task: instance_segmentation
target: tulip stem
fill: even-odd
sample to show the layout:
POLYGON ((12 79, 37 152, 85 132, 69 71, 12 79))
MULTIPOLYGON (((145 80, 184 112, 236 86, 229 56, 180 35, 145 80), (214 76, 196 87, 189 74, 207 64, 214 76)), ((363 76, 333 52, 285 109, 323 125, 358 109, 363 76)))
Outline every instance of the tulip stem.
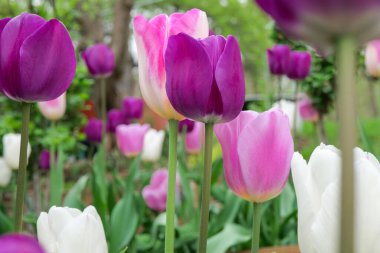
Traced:
POLYGON ((165 248, 165 253, 173 253, 174 251, 175 227, 174 223, 175 217, 175 200, 176 178, 177 154, 178 125, 178 121, 174 120, 169 120, 169 141, 168 176, 168 189, 167 193, 166 214, 166 225, 165 248))
POLYGON ((14 228, 16 232, 22 232, 22 222, 23 214, 24 200, 26 184, 26 179, 27 157, 27 153, 29 134, 29 125, 31 104, 23 102, 22 105, 22 119, 21 142, 20 149, 19 166, 17 182, 16 207, 15 216, 15 228, 14 228))
POLYGON ((106 148, 106 133, 107 115, 107 103, 106 84, 106 80, 103 76, 101 79, 100 77, 100 87, 101 105, 101 116, 103 124, 102 125, 102 143, 104 151, 102 152, 105 152, 106 148))
POLYGON ((204 164, 202 186, 201 213, 200 222, 200 228, 198 246, 198 253, 206 253, 207 245, 208 226, 209 214, 209 207, 211 187, 212 158, 213 134, 213 123, 205 123, 205 143, 204 160, 204 164))
POLYGON ((254 214, 252 228, 252 237, 251 252, 254 253, 258 253, 259 251, 260 234, 261 216, 262 203, 253 203, 254 210, 254 214))
POLYGON ((341 219, 340 252, 349 253, 353 253, 355 248, 354 241, 354 198, 355 194, 354 187, 354 157, 353 150, 356 144, 356 95, 355 89, 356 73, 356 44, 354 38, 344 37, 338 40, 336 51, 337 71, 338 97, 338 106, 340 142, 342 153, 342 160, 341 211, 341 219))

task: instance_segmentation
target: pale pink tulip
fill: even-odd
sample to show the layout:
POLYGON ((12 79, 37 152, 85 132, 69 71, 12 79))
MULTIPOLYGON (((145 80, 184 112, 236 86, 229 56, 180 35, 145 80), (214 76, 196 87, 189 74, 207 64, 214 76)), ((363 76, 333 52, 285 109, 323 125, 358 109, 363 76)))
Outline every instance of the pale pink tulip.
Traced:
POLYGON ((302 100, 298 102, 298 107, 299 113, 303 120, 308 121, 314 122, 318 121, 319 117, 319 114, 315 107, 314 107, 312 102, 310 98, 309 97, 305 95, 302 99, 302 100))
POLYGON ((56 121, 63 117, 65 113, 66 107, 66 93, 63 93, 62 95, 55 99, 48 101, 42 102, 38 102, 38 107, 43 116, 49 120, 54 121, 56 121))
POLYGON ((380 40, 374 40, 376 41, 372 41, 367 45, 365 53, 365 61, 366 69, 368 74, 374 77, 380 77, 380 40))
POLYGON ((251 202, 263 202, 273 198, 280 194, 284 187, 288 178, 294 148, 288 118, 284 113, 277 109, 273 109, 260 114, 252 111, 242 111, 237 118, 230 122, 222 124, 215 125, 215 133, 222 147, 225 176, 228 186, 239 196, 251 202))
POLYGON ((133 157, 138 156, 142 152, 143 148, 144 141, 144 137, 146 133, 149 129, 149 125, 147 124, 142 125, 138 124, 132 124, 128 125, 120 125, 116 127, 116 139, 118 147, 120 151, 124 156, 129 157, 133 157))
POLYGON ((201 152, 202 146, 202 142, 204 134, 204 124, 200 122, 195 122, 194 126, 191 132, 186 133, 185 140, 185 148, 187 153, 192 154, 197 154, 201 152))

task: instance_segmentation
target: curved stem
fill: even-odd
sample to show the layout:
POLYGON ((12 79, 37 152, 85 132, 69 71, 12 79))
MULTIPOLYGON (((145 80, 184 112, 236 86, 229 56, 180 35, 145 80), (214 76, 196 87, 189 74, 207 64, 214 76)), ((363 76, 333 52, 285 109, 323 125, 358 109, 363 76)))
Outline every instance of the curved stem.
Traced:
POLYGON ((261 219, 261 215, 262 203, 253 203, 254 210, 254 214, 252 228, 252 237, 251 252, 254 253, 258 253, 259 251, 260 231, 261 219))
POLYGON ((198 253, 206 253, 207 243, 208 226, 209 212, 209 208, 211 185, 212 159, 212 153, 213 131, 213 123, 205 123, 205 144, 204 163, 203 176, 202 191, 201 210, 200 229, 198 245, 198 253))
POLYGON ((23 102, 22 105, 22 119, 21 142, 20 149, 19 166, 17 184, 16 204, 15 219, 15 232, 22 232, 22 222, 23 214, 24 200, 26 184, 26 179, 27 157, 27 153, 29 134, 29 128, 30 112, 31 104, 23 102))
POLYGON ((173 253, 174 251, 175 228, 174 224, 175 216, 175 200, 176 178, 177 152, 178 127, 178 121, 174 120, 169 120, 169 141, 168 176, 168 188, 166 210, 166 225, 165 248, 165 253, 173 253))

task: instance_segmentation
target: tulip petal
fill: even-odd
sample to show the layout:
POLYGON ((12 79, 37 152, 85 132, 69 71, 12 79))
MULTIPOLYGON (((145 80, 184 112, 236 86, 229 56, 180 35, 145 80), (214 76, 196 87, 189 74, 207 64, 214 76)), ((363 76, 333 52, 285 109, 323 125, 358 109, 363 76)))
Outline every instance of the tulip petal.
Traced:
POLYGON ((207 108, 211 91, 213 76, 212 67, 207 53, 200 42, 185 34, 182 33, 169 38, 168 45, 165 56, 167 77, 166 91, 172 105, 178 112, 184 115, 191 115, 191 119, 196 120, 201 120, 207 108))
POLYGON ((12 18, 4 18, 0 20, 0 37, 1 35, 1 34, 5 26, 11 19, 12 18))
POLYGON ((48 214, 49 226, 50 228, 52 233, 56 235, 59 235, 61 231, 66 225, 67 224, 73 220, 74 216, 78 216, 80 213, 79 209, 74 215, 75 209, 67 208, 61 208, 53 206, 49 210, 48 214))
POLYGON ((51 230, 49 224, 49 220, 48 215, 46 212, 42 212, 39 216, 38 220, 37 221, 37 228, 38 240, 48 253, 53 252, 55 252, 55 248, 56 248, 55 242, 56 240, 55 235, 51 230))
POLYGON ((209 32, 209 27, 206 13, 198 9, 193 9, 184 13, 173 13, 170 17, 169 26, 170 30, 169 32, 169 36, 178 34, 184 32, 189 35, 195 38, 202 38, 206 37, 209 32))
POLYGON ((1 247, 0 249, 0 253, 45 253, 43 249, 38 242, 35 237, 23 234, 5 234, 7 235, 0 236, 0 243, 1 247))
POLYGON ((43 26, 31 36, 25 40, 20 50, 20 59, 21 79, 22 83, 30 83, 31 85, 28 90, 28 94, 23 94, 22 99, 29 101, 45 101, 54 99, 58 97, 66 91, 74 77, 76 69, 76 61, 74 48, 69 34, 63 24, 56 19, 52 19, 43 26))
POLYGON ((239 46, 237 40, 232 36, 228 36, 226 44, 223 52, 217 64, 215 72, 215 79, 218 86, 219 91, 222 97, 223 107, 223 119, 225 123, 235 118, 243 108, 245 96, 245 85, 244 74, 240 52, 239 46))

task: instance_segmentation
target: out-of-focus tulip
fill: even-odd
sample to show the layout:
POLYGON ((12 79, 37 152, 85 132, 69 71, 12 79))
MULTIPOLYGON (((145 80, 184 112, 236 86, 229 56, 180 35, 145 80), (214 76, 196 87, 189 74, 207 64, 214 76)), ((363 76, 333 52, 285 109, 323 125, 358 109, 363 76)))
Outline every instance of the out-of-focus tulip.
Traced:
POLYGON ((0 158, 0 187, 3 187, 7 186, 10 181, 12 175, 12 171, 9 167, 5 161, 1 156, 0 158))
POLYGON ((102 129, 103 125, 102 120, 95 118, 91 118, 88 122, 85 128, 84 127, 84 132, 88 141, 96 143, 100 143, 102 140, 102 129))
POLYGON ((296 128, 294 129, 299 130, 301 129, 303 124, 302 118, 300 115, 300 111, 295 107, 298 106, 294 102, 283 99, 279 101, 275 103, 274 103, 272 107, 280 109, 288 116, 289 122, 291 129, 296 128), (294 117, 297 117, 295 122, 294 121, 294 117), (295 126, 294 127, 294 122, 295 124, 295 126), (297 115, 294 114, 297 113, 297 115))
POLYGON ((319 114, 315 107, 314 107, 312 102, 310 98, 308 96, 304 96, 301 101, 298 102, 298 107, 299 113, 303 120, 308 121, 314 122, 318 121, 319 117, 319 114))
POLYGON ((162 130, 158 131, 154 129, 149 129, 146 133, 144 137, 144 141, 142 155, 142 160, 144 161, 155 162, 159 160, 161 156, 165 136, 165 132, 162 130))
POLYGON ((303 51, 294 51, 290 53, 290 54, 288 70, 286 74, 287 74, 288 78, 295 80, 302 80, 306 79, 309 75, 312 61, 311 55, 309 52, 303 51))
POLYGON ((197 9, 193 9, 185 13, 175 13, 169 16, 161 14, 147 21, 143 16, 136 16, 133 23, 135 39, 137 45, 139 68, 140 89, 145 101, 150 108, 162 117, 166 119, 175 119, 180 120, 185 118, 174 110, 166 94, 166 76, 164 56, 167 48, 167 41, 169 36, 181 33, 185 33, 195 38, 206 38, 209 33, 209 28, 206 13, 197 9))
POLYGON ((86 64, 88 69, 92 76, 97 77, 107 76, 111 75, 115 67, 115 58, 114 54, 110 48, 106 44, 102 43, 98 43, 89 47, 82 53, 82 57, 86 64))
POLYGON ((335 0, 324 1, 316 0, 256 0, 259 6, 275 20, 277 24, 285 33, 293 38, 303 40, 312 44, 319 49, 328 50, 335 41, 338 36, 349 35, 357 39, 359 43, 367 42, 380 36, 380 17, 378 14, 380 10, 380 2, 377 0, 353 0, 349 1, 335 0))
POLYGON ((23 234, 5 234, 7 235, 0 236, 0 253, 45 253, 44 249, 41 246, 38 242, 37 239, 31 236, 23 234))
POLYGON ((177 111, 188 118, 198 121, 205 122, 227 122, 235 118, 240 112, 244 106, 245 86, 244 73, 239 46, 235 37, 229 35, 227 39, 221 36, 211 36, 201 41, 182 33, 169 38, 168 45, 165 56, 165 65, 167 76, 166 89, 170 102, 177 111))
MULTIPOLYGON (((5 134, 3 137, 3 155, 4 159, 8 166, 12 169, 18 169, 19 167, 20 148, 21 142, 21 135, 19 134, 9 133, 11 134, 5 134)), ((28 143, 27 152, 27 160, 28 160, 31 153, 31 147, 30 143, 28 143)))
MULTIPOLYGON (((142 192, 143 197, 148 207, 155 211, 162 212, 166 210, 167 192, 168 177, 168 173, 167 169, 159 169, 154 172, 151 179, 150 184, 145 187, 142 192)), ((179 201, 180 181, 178 175, 176 178, 176 199, 178 203, 179 201)))
POLYGON ((143 113, 144 102, 141 98, 135 97, 125 97, 122 102, 122 109, 121 109, 124 115, 127 119, 139 119, 142 117, 143 113))
POLYGON ((55 99, 49 101, 41 102, 38 103, 38 107, 43 116, 49 120, 54 121, 61 119, 65 113, 66 107, 66 93, 63 93, 62 95, 55 99))
POLYGON ((113 109, 108 112, 107 121, 107 131, 111 133, 115 133, 117 125, 126 124, 126 120, 121 110, 115 109, 113 109))
POLYGON ((45 149, 41 151, 39 158, 39 165, 42 170, 46 171, 50 169, 50 159, 51 159, 49 150, 45 149))
POLYGON ((74 77, 76 68, 76 58, 74 48, 69 33, 63 24, 55 18, 48 21, 35 14, 24 13, 14 18, 1 20, 0 25, 0 91, 13 100, 28 102, 48 101, 57 98, 67 90, 74 77))
MULTIPOLYGON (((303 158, 299 153, 295 153, 292 160, 292 174, 296 192, 298 209, 298 241, 302 253, 313 253, 317 252, 330 253, 339 252, 340 212, 341 186, 341 152, 333 146, 328 146, 321 144, 312 154, 308 163, 303 158)), ((380 204, 378 200, 380 193, 380 165, 378 161, 372 154, 363 152, 360 148, 356 148, 354 154, 355 167, 354 171, 355 185, 355 239, 355 252, 378 252, 380 248, 380 242, 378 239, 380 232, 380 221, 379 217, 380 209, 380 204)))
POLYGON ((183 132, 185 127, 186 127, 186 132, 188 133, 192 131, 193 131, 194 125, 195 125, 195 121, 187 119, 183 119, 185 120, 180 121, 178 126, 178 130, 180 134, 181 133, 183 132))
POLYGON ((284 113, 277 109, 273 109, 260 114, 252 111, 242 111, 237 118, 229 123, 215 125, 215 133, 221 145, 223 153, 223 159, 226 181, 231 190, 244 199, 253 202, 263 202, 273 198, 280 194, 287 181, 290 168, 290 164, 294 150, 293 141, 287 117, 284 113))
POLYGON ((380 40, 374 40, 376 41, 372 41, 367 45, 365 53, 365 61, 366 69, 368 74, 374 77, 380 77, 380 40))
POLYGON ((203 124, 199 122, 195 122, 193 130, 191 132, 187 132, 185 138, 185 149, 187 153, 192 154, 197 154, 201 152, 203 142, 202 141, 204 138, 204 126, 203 124))
POLYGON ((93 206, 89 206, 82 212, 77 209, 65 207, 58 207, 54 206, 50 208, 48 213, 44 212, 41 213, 37 221, 37 229, 38 239, 45 249, 47 253, 64 253, 68 252, 73 253, 108 253, 107 244, 102 222, 96 210, 93 206))
POLYGON ((124 156, 129 157, 134 157, 138 155, 142 152, 144 143, 144 137, 149 129, 149 125, 147 124, 142 125, 138 124, 132 124, 128 125, 120 125, 116 127, 116 139, 118 147, 120 151, 124 156))
POLYGON ((269 68, 272 75, 283 75, 287 74, 289 66, 290 54, 291 51, 288 45, 276 45, 271 48, 272 49, 267 49, 267 56, 269 68))

